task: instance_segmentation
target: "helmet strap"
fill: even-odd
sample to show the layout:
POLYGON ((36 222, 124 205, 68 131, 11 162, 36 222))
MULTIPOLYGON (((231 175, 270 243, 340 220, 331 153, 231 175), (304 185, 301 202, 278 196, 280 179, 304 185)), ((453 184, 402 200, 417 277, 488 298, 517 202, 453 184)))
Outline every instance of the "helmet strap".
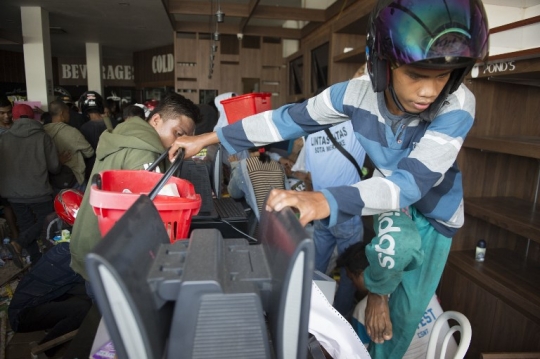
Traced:
POLYGON ((406 114, 413 114, 409 112, 405 110, 405 109, 398 98, 393 87, 393 82, 391 78, 388 86, 392 99, 397 106, 399 110, 405 113, 406 114))

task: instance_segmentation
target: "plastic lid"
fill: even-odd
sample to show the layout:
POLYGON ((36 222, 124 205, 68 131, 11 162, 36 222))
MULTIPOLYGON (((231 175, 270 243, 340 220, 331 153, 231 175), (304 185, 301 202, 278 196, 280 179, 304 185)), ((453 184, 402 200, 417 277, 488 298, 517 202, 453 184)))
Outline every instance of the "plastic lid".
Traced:
POLYGON ((485 240, 482 239, 478 241, 477 246, 477 247, 482 248, 486 248, 486 244, 485 240))

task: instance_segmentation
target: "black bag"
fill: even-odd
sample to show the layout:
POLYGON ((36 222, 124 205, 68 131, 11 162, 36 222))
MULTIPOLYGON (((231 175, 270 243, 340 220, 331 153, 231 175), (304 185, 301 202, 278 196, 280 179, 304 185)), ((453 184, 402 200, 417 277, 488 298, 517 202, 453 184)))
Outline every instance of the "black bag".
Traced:
POLYGON ((49 180, 53 188, 58 189, 72 188, 76 183, 76 178, 72 170, 67 165, 62 165, 61 170, 58 174, 49 174, 49 180))

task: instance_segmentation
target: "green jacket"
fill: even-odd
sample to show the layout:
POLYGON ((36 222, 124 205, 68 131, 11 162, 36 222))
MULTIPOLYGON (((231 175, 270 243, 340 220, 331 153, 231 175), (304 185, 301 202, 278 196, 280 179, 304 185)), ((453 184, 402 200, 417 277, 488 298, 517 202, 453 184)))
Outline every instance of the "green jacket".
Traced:
MULTIPOLYGON (((92 171, 91 178, 97 173, 107 170, 119 169, 130 170, 143 170, 154 161, 165 150, 158 134, 152 126, 140 118, 135 117, 117 126, 112 133, 104 132, 100 137, 96 153, 96 161, 92 171)), ((72 231, 70 248, 72 257, 71 264, 72 269, 88 280, 85 264, 85 257, 101 238, 97 218, 89 202, 89 198, 91 190, 89 185, 86 191, 72 231)))

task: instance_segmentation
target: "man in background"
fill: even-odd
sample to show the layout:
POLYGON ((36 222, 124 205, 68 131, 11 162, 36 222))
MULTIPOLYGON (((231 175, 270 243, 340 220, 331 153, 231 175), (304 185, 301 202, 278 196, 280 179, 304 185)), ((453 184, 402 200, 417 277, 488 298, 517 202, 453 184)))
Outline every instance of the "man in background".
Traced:
MULTIPOLYGON (((86 166, 84 160, 94 156, 94 150, 79 130, 68 125, 70 118, 70 112, 68 107, 63 101, 52 101, 49 106, 49 111, 52 122, 43 126, 48 135, 52 138, 57 150, 61 153, 66 151, 71 153, 71 159, 64 164, 72 175, 76 183, 72 183, 72 187, 81 190, 83 193, 86 186, 85 175, 86 166)), ((62 186, 58 189, 66 188, 62 186)))
POLYGON ((10 130, 0 136, 0 187, 1 195, 9 201, 15 213, 20 232, 19 237, 6 245, 12 254, 15 265, 22 268, 24 264, 21 255, 23 247, 28 251, 32 263, 36 263, 41 256, 37 241, 42 230, 45 217, 53 212, 53 190, 49 182, 49 173, 56 174, 61 170, 62 162, 66 162, 71 156, 67 153, 59 157, 57 150, 52 140, 45 131, 41 123, 33 119, 34 113, 30 105, 18 104, 13 107, 13 116, 14 122, 10 130))
MULTIPOLYGON (((0 136, 11 127, 13 123, 12 116, 12 104, 6 96, 0 95, 0 136)), ((11 238, 18 238, 18 229, 15 215, 11 206, 7 200, 0 196, 0 204, 3 208, 3 214, 5 218, 10 231, 11 238)), ((1 167, 0 170, 4 170, 1 167)))

